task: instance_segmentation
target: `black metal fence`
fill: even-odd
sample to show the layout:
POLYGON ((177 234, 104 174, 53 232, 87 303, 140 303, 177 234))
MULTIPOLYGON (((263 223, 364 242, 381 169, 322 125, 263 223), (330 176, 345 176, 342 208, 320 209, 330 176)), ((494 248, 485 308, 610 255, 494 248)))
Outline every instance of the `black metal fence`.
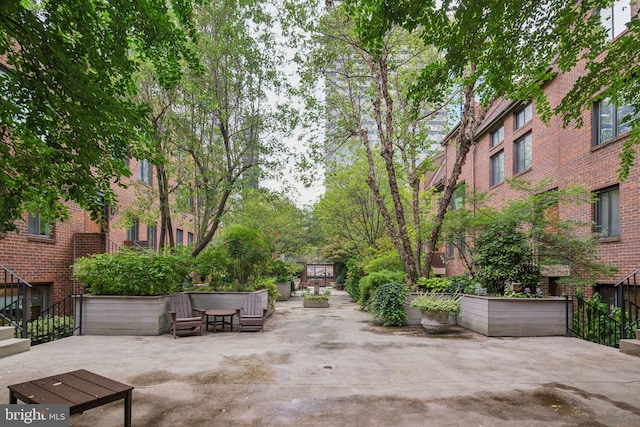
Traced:
POLYGON ((82 294, 78 295, 71 295, 56 303, 39 314, 31 318, 27 323, 27 335, 31 340, 31 345, 36 345, 71 336, 77 331, 82 335, 82 294), (78 309, 76 314, 76 300, 78 309))
POLYGON ((0 276, 2 281, 0 284, 0 326, 12 326, 16 328, 16 335, 23 338, 27 337, 26 327, 25 326, 28 320, 30 311, 30 293, 32 286, 23 279, 4 266, 0 264, 0 276))

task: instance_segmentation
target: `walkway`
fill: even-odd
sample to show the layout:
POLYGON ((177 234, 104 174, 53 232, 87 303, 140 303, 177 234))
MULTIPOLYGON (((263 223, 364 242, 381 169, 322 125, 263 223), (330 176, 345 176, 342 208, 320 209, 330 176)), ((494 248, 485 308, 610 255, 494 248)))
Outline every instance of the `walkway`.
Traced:
MULTIPOLYGON (((9 403, 7 385, 70 370, 86 369, 133 386, 133 426, 141 426, 454 426, 640 426, 640 359, 594 344, 564 337, 495 339, 484 337, 457 327, 446 336, 429 336, 418 327, 384 328, 371 323, 369 314, 359 311, 343 292, 333 291, 330 309, 303 309, 300 296, 278 304, 276 313, 268 319, 264 333, 213 332, 174 340, 169 334, 158 337, 125 337, 79 336, 33 347, 29 352, 0 359, 0 389, 5 391, 0 403, 9 403)), ((104 427, 122 425, 122 404, 116 402, 72 417, 71 426, 104 427)))

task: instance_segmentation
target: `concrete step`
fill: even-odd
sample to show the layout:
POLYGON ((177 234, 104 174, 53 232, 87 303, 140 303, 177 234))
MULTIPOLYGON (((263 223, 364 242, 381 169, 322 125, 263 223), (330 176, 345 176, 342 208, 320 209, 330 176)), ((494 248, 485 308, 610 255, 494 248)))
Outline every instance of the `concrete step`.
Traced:
POLYGON ((4 340, 9 339, 14 337, 15 329, 14 327, 10 326, 3 326, 1 327, 0 328, 0 340, 4 340))
POLYGON ((31 344, 30 339, 25 339, 11 338, 0 341, 0 358, 30 350, 30 346, 31 344))

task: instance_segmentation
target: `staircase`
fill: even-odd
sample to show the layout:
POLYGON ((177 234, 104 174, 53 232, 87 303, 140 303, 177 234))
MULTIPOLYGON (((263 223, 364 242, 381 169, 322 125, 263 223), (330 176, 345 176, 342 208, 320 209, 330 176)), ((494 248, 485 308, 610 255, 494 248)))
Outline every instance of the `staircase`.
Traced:
POLYGON ((31 340, 27 338, 14 338, 15 331, 16 329, 12 326, 4 326, 0 328, 0 358, 30 350, 31 340))
POLYGON ((624 339, 620 340, 619 347, 621 352, 632 355, 640 357, 640 330, 635 330, 636 338, 634 339, 624 339))

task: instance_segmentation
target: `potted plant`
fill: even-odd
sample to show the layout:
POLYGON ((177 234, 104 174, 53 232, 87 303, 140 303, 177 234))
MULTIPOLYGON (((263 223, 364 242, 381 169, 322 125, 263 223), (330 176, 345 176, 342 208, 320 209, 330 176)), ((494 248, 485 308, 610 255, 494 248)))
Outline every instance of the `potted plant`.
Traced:
POLYGON ((306 289, 308 290, 302 295, 303 299, 303 307, 308 308, 325 308, 329 307, 330 290, 325 290, 323 294, 314 294, 310 293, 310 289, 306 289))
POLYGON ((449 314, 457 315, 460 311, 460 295, 454 295, 452 296, 434 293, 426 293, 420 295, 411 302, 411 307, 420 310, 422 314, 422 318, 421 325, 427 332, 437 334, 446 332, 449 327, 449 314))

